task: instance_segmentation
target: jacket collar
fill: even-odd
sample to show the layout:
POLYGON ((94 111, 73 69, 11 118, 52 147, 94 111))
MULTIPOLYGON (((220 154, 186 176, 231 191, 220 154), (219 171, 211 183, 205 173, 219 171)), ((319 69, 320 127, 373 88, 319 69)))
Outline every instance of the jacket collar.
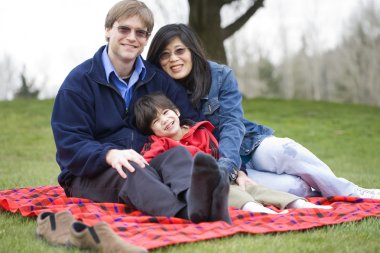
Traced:
MULTIPOLYGON (((97 52, 94 55, 92 59, 90 59, 90 67, 88 71, 88 73, 89 77, 99 84, 110 85, 111 85, 108 81, 106 75, 105 69, 102 62, 102 54, 106 46, 107 45, 103 45, 103 46, 99 48, 97 52)), ((144 65, 146 70, 145 75, 143 79, 143 83, 147 82, 152 79, 155 74, 155 71, 150 67, 150 63, 141 58, 142 62, 144 65)))

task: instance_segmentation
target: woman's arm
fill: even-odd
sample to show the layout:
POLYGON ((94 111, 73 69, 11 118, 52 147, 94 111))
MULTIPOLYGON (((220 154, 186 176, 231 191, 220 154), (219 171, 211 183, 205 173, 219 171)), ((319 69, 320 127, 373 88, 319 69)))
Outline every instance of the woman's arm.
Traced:
POLYGON ((242 121, 243 117, 243 112, 241 103, 242 101, 242 97, 238 89, 237 81, 231 69, 226 66, 218 65, 223 67, 218 76, 217 75, 218 80, 213 80, 213 85, 218 85, 218 99, 220 104, 219 113, 219 122, 218 126, 219 134, 219 149, 220 153, 219 166, 226 168, 229 173, 231 173, 235 170, 239 170, 241 166, 241 160, 239 152, 240 148, 245 132, 245 128, 242 121))

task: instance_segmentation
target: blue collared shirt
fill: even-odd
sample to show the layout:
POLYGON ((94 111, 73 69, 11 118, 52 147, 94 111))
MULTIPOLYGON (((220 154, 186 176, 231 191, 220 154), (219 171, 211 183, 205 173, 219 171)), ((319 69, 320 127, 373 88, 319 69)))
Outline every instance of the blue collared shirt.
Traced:
POLYGON ((105 69, 107 81, 112 84, 116 86, 119 91, 125 102, 126 108, 128 108, 132 95, 133 90, 133 86, 137 83, 140 78, 144 79, 146 73, 146 69, 141 57, 141 56, 137 57, 135 64, 134 69, 129 79, 128 83, 121 79, 115 70, 110 60, 107 52, 108 50, 108 46, 106 46, 102 54, 102 62, 105 69))

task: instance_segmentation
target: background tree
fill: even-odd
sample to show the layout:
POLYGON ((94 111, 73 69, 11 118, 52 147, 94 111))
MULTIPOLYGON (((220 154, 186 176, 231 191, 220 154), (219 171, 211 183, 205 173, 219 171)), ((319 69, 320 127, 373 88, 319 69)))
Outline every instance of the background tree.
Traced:
POLYGON ((337 50, 338 57, 343 60, 341 67, 341 71, 340 80, 345 80, 345 86, 355 94, 350 102, 359 103, 366 101, 367 103, 380 106, 380 81, 379 77, 380 69, 380 5, 376 5, 374 1, 366 5, 362 4, 360 7, 360 11, 353 14, 352 21, 349 28, 344 36, 343 42, 337 50), (346 79, 342 79, 345 75, 346 79))
POLYGON ((301 49, 286 62, 282 62, 282 66, 291 66, 293 70, 291 79, 294 81, 293 98, 342 102, 359 103, 380 106, 380 84, 379 80, 380 70, 380 6, 374 1, 370 1, 365 3, 358 3, 358 6, 350 17, 343 33, 343 39, 335 48, 322 52, 317 46, 323 43, 317 38, 319 33, 317 29, 313 29, 313 25, 309 26, 303 36, 303 41, 301 49))
POLYGON ((21 83, 21 87, 19 88, 15 94, 15 98, 27 99, 32 98, 37 98, 38 94, 39 94, 39 90, 35 88, 35 79, 27 77, 26 70, 25 66, 24 66, 20 74, 21 83))
POLYGON ((0 100, 8 100, 13 98, 13 95, 16 89, 17 84, 16 77, 18 73, 18 70, 16 66, 9 55, 5 54, 0 59, 0 100))
POLYGON ((241 28, 256 12, 259 9, 263 6, 265 0, 249 0, 249 4, 244 13, 233 22, 224 28, 221 27, 221 15, 220 15, 222 7, 229 4, 238 4, 244 0, 210 0, 206 1, 202 0, 189 0, 190 13, 189 14, 189 26, 193 28, 203 42, 204 46, 209 58, 218 62, 227 63, 226 54, 223 41, 228 38, 241 28))
POLYGON ((277 97, 287 99, 303 99, 366 104, 380 107, 380 4, 375 1, 359 2, 350 17, 346 20, 344 30, 340 41, 335 47, 323 50, 322 46, 324 42, 321 36, 321 32, 314 22, 315 18, 311 18, 307 24, 301 38, 301 47, 295 52, 289 51, 287 30, 280 26, 279 32, 283 57, 279 62, 272 62, 266 53, 260 53, 260 48, 254 43, 255 36, 248 42, 235 37, 228 42, 228 54, 229 64, 234 70, 239 82, 239 87, 244 96, 248 98, 255 97, 277 97), (240 48, 248 48, 248 44, 244 44, 249 42, 254 50, 241 52, 240 48))

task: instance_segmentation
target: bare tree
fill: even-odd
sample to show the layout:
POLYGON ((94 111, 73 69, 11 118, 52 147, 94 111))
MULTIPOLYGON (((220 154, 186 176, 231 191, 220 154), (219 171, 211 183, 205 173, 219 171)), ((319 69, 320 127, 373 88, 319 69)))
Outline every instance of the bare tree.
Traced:
POLYGON ((347 29, 345 31, 343 40, 336 49, 326 52, 323 56, 325 65, 323 71, 320 75, 327 84, 324 93, 328 94, 327 99, 330 100, 344 102, 359 103, 380 106, 380 13, 380 6, 375 4, 375 1, 370 1, 365 4, 362 2, 356 9, 349 21, 347 29))
POLYGON ((15 94, 15 98, 28 99, 33 98, 37 98, 39 91, 35 86, 35 79, 33 78, 28 78, 26 72, 26 68, 24 65, 23 68, 19 76, 21 80, 21 87, 17 90, 15 94))
POLYGON ((263 5, 265 0, 250 0, 250 5, 243 14, 230 24, 223 28, 221 26, 221 16, 220 14, 222 7, 229 4, 241 2, 243 0, 189 0, 190 11, 189 16, 189 26, 193 28, 204 43, 204 46, 209 58, 222 63, 227 63, 226 53, 224 48, 223 41, 228 38, 241 28, 263 5))
POLYGON ((294 98, 343 102, 359 103, 380 106, 380 6, 374 1, 368 1, 366 2, 361 2, 354 11, 350 19, 343 35, 343 40, 334 48, 327 51, 323 52, 320 47, 323 43, 320 39, 320 32, 311 20, 302 36, 302 46, 296 54, 292 55, 287 55, 286 36, 286 31, 280 28, 280 33, 283 40, 284 57, 282 62, 279 67, 283 77, 281 81, 282 92, 282 97, 287 98, 294 98))
POLYGON ((17 86, 17 77, 18 71, 15 66, 10 56, 6 54, 0 59, 0 100, 8 100, 13 98, 13 95, 15 90, 17 86))
POLYGON ((371 104, 376 105, 380 105, 380 82, 379 80, 380 64, 380 8, 374 1, 362 6, 362 10, 353 17, 351 25, 351 29, 347 31, 345 38, 340 51, 342 58, 346 60, 344 65, 345 67, 345 74, 351 77, 346 81, 352 84, 351 89, 355 89, 355 97, 353 102, 361 102, 366 101, 371 104))

